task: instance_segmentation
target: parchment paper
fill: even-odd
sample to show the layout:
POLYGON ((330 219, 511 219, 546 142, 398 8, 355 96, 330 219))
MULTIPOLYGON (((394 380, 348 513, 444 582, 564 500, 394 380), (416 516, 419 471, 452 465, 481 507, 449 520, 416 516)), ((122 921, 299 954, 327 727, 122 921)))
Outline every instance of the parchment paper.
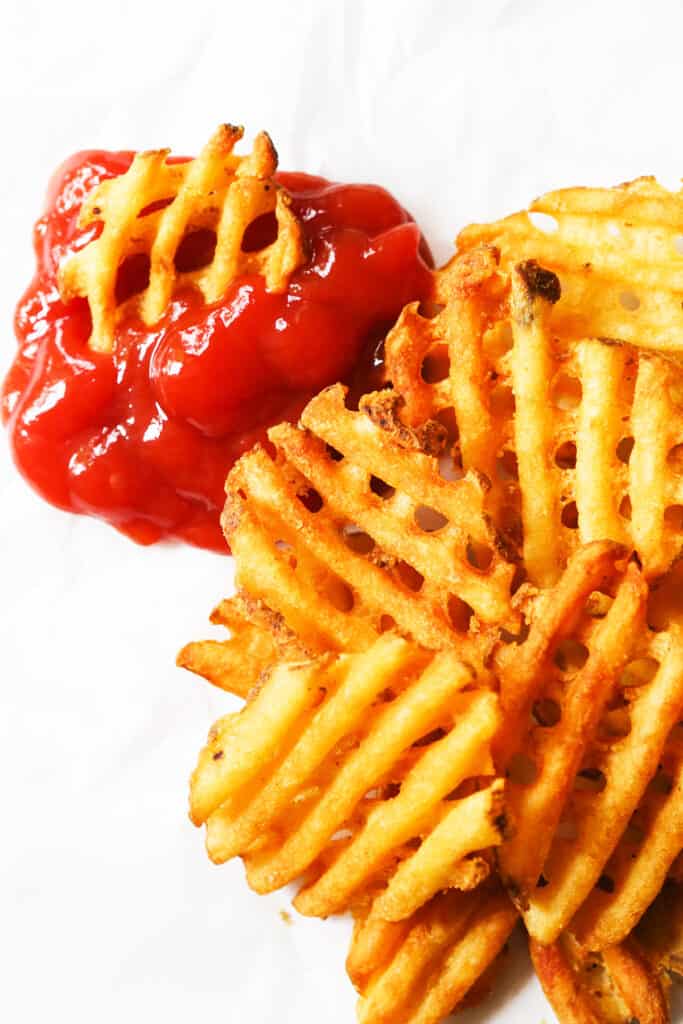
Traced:
MULTIPOLYGON (((284 166, 349 180, 378 182, 393 190, 420 221, 439 259, 447 256, 455 232, 467 222, 510 213, 547 188, 578 184, 612 184, 649 172, 672 185, 683 168, 680 133, 682 9, 678 3, 599 2, 563 4, 527 0, 250 3, 39 2, 13 0, 4 8, 0 47, 0 108, 2 112, 0 303, 3 325, 0 366, 4 372, 13 355, 12 308, 32 274, 31 230, 50 171, 76 149, 171 146, 192 154, 221 120, 270 130, 284 166)), ((42 503, 19 479, 2 438, 0 442, 0 564, 2 568, 0 768, 3 782, 3 840, 0 846, 0 1017, 13 1024, 51 1020, 76 1024, 130 1021, 351 1024, 355 997, 343 971, 349 922, 284 921, 287 893, 259 899, 246 888, 240 863, 212 868, 186 815, 186 781, 210 723, 227 709, 230 700, 174 666, 175 651, 189 639, 216 633, 205 621, 214 603, 231 589, 231 561, 186 548, 140 549, 103 524, 63 514, 42 503)), ((512 953, 492 1001, 460 1020, 540 1024, 553 1019, 522 953, 512 953)))

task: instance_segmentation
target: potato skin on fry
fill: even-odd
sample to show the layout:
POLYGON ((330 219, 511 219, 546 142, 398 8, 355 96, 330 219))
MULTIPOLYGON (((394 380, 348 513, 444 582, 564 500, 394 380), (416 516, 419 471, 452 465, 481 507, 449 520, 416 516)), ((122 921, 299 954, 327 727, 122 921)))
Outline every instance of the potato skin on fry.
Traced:
POLYGON ((568 935, 549 945, 543 945, 530 938, 530 951, 536 972, 545 993, 562 1024, 621 1024, 625 1021, 637 1021, 641 1024, 670 1024, 669 1010, 662 977, 646 958, 637 943, 632 939, 604 951, 601 956, 582 950, 568 935))

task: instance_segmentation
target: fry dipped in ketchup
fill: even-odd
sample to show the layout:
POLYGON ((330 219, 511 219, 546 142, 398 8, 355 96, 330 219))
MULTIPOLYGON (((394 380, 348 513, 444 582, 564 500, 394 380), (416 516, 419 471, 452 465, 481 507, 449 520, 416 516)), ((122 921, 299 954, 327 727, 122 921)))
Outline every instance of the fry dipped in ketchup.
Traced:
MULTIPOLYGON (((83 296, 64 301, 58 286, 59 265, 96 240, 102 225, 78 223, 83 200, 102 182, 127 173, 134 153, 89 151, 74 155, 61 166, 50 183, 45 212, 35 226, 36 275, 15 311, 15 330, 19 347, 3 388, 3 413, 17 467, 37 492, 58 508, 102 518, 142 545, 172 538, 224 553, 228 551, 219 524, 226 475, 234 461, 257 441, 265 441, 267 427, 284 419, 295 421, 306 402, 325 385, 347 379, 407 302, 425 297, 429 290, 431 257, 417 225, 389 193, 378 186, 333 184, 321 178, 297 173, 278 173, 273 181, 287 192, 303 233, 305 258, 279 292, 269 291, 262 275, 251 272, 235 275, 219 299, 208 304, 200 290, 184 283, 174 290, 164 314, 150 326, 133 310, 117 322, 112 351, 98 351, 88 344, 92 328, 91 308, 83 296)), ((120 263, 115 298, 122 303, 146 289, 149 279, 149 259, 143 252, 120 263)), ((181 242, 175 254, 176 270, 186 271, 210 261, 217 237, 209 231, 196 231, 181 242)), ((258 217, 245 232, 241 248, 248 252, 269 244, 277 228, 274 217, 258 217)))

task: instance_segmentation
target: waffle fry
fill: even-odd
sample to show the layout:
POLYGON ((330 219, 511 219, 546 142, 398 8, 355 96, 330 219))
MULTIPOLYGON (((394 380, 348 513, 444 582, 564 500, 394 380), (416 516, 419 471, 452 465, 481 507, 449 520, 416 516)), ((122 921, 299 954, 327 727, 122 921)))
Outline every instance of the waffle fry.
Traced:
POLYGON ((531 579, 550 586, 576 544, 607 538, 636 547, 648 577, 662 574, 680 554, 683 537, 678 511, 681 483, 676 463, 677 449, 683 438, 683 421, 677 400, 683 379, 680 369, 661 357, 583 339, 563 358, 554 352, 549 333, 549 302, 529 289, 527 265, 520 266, 512 274, 512 319, 513 323, 512 378, 516 397, 515 436, 524 533, 524 559, 531 579))
POLYGON ((657 898, 648 910, 638 927, 636 934, 638 940, 651 960, 657 965, 678 975, 683 975, 683 888, 680 883, 670 880, 665 884, 657 898))
POLYGON ((483 338, 501 323, 506 314, 507 281, 498 269, 498 255, 493 248, 483 246, 460 258, 435 276, 436 299, 442 308, 431 320, 420 313, 418 303, 407 306, 386 339, 385 352, 387 375, 404 399, 401 419, 414 429, 431 419, 445 424, 448 430, 449 454, 453 460, 452 476, 469 469, 484 474, 499 499, 497 456, 512 436, 509 420, 503 413, 512 409, 511 393, 507 387, 498 388, 492 378, 491 353, 484 349, 483 338))
POLYGON ((670 1019, 666 994, 666 983, 661 973, 653 966, 633 939, 597 954, 585 952, 567 935, 550 945, 543 945, 531 939, 530 950, 535 969, 545 993, 553 1007, 561 1024, 620 1024, 637 1021, 641 1024, 668 1024, 670 1019))
POLYGON ((363 399, 357 413, 345 407, 345 389, 339 384, 323 391, 303 410, 301 430, 284 424, 269 432, 279 456, 274 462, 263 449, 255 449, 240 460, 230 474, 224 528, 237 562, 236 584, 282 616, 285 623, 309 650, 362 650, 391 625, 433 650, 464 641, 465 634, 483 633, 487 623, 517 628, 520 615, 512 609, 511 588, 516 568, 501 555, 498 538, 484 511, 485 486, 475 474, 454 482, 440 475, 437 456, 443 440, 443 428, 432 422, 415 432, 397 420, 395 410, 402 400, 392 392, 380 392, 363 399))
POLYGON ((508 939, 517 919, 516 912, 497 883, 492 881, 469 893, 448 893, 437 896, 410 918, 397 923, 384 922, 373 914, 357 921, 347 962, 348 973, 359 992, 358 1017, 360 1024, 436 1024, 462 1003, 475 985, 493 963, 508 939))
POLYGON ((502 267, 510 269, 521 260, 534 259, 557 274, 562 284, 562 298, 553 314, 553 330, 565 338, 603 338, 676 354, 682 347, 683 258, 679 247, 683 224, 683 194, 668 192, 652 178, 645 177, 611 189, 573 188, 549 193, 533 202, 529 209, 489 225, 469 225, 458 237, 458 248, 463 252, 483 243, 493 245, 500 250, 502 267))
MULTIPOLYGON (((585 901, 591 926, 580 936, 593 948, 614 944, 627 934, 655 896, 680 848, 680 832, 663 833, 653 816, 642 816, 647 829, 638 858, 623 865, 615 879, 607 880, 606 867, 621 838, 628 845, 630 820, 647 794, 683 708, 683 637, 678 629, 653 635, 644 625, 647 589, 634 562, 623 567, 623 552, 615 545, 595 542, 575 555, 557 589, 541 596, 527 642, 517 651, 508 649, 500 658, 501 694, 505 725, 496 750, 501 764, 507 765, 510 804, 517 823, 517 832, 499 853, 501 872, 521 910, 531 936, 542 942, 553 942, 585 901), (614 899, 603 906, 593 887, 613 887, 614 899), (531 711, 534 721, 523 742, 524 722, 531 711)), ((675 785, 660 811, 670 821, 677 820, 678 794, 675 785)))
POLYGON ((262 673, 282 655, 283 646, 291 644, 293 657, 301 653, 283 630, 280 623, 264 613, 263 621, 259 621, 259 608, 239 597, 222 601, 211 615, 211 622, 226 627, 231 633, 230 639, 221 641, 215 640, 197 641, 187 644, 177 655, 177 665, 201 676, 217 687, 245 699, 258 683, 262 673))
POLYGON ((502 780, 493 778, 488 743, 500 724, 496 695, 478 688, 471 669, 450 650, 434 656, 388 633, 362 655, 330 656, 302 663, 278 663, 243 712, 215 724, 191 783, 191 816, 196 825, 206 822, 208 854, 218 863, 240 854, 244 859, 250 885, 259 892, 270 892, 307 873, 294 905, 304 914, 323 916, 348 909, 355 900, 377 890, 376 913, 390 920, 404 919, 441 889, 476 886, 490 870, 484 852, 500 842, 506 826, 502 780))
POLYGON ((683 551, 681 460, 683 437, 683 371, 671 360, 625 345, 610 345, 589 337, 570 342, 557 336, 553 316, 560 299, 559 279, 533 262, 516 263, 503 274, 496 249, 482 245, 458 257, 437 275, 437 295, 444 308, 431 320, 421 316, 415 307, 408 307, 386 341, 387 374, 405 397, 404 422, 415 428, 428 416, 450 424, 449 450, 456 472, 482 472, 492 484, 485 505, 513 551, 517 547, 530 582, 543 586, 554 585, 573 550, 594 540, 611 539, 636 548, 648 579, 665 572, 683 551))
POLYGON ((304 261, 303 238, 298 220, 290 209, 288 194, 273 181, 278 157, 267 133, 257 135, 250 155, 239 157, 233 151, 244 129, 222 124, 195 160, 169 163, 167 149, 137 154, 126 174, 102 182, 85 199, 78 224, 82 227, 103 223, 100 235, 66 260, 59 270, 59 289, 65 303, 80 295, 88 300, 92 318, 92 331, 89 343, 94 350, 107 352, 113 349, 116 323, 126 314, 135 311, 147 325, 152 325, 164 314, 174 290, 189 283, 200 290, 208 303, 217 301, 237 274, 258 273, 264 276, 268 290, 283 291, 292 272, 304 261), (201 229, 216 233, 215 253, 206 267, 180 272, 174 259, 184 238, 201 229), (119 267, 127 258, 143 254, 150 257, 149 282, 143 292, 121 304, 116 301, 116 284, 119 267), (253 252, 242 251, 244 232, 255 219, 273 213, 277 222, 277 238, 263 249, 253 252))
MULTIPOLYGON (((590 894, 572 923, 572 931, 587 948, 602 949, 622 939, 638 922, 645 908, 655 899, 683 846, 683 727, 677 722, 671 730, 663 749, 659 751, 656 771, 616 848, 601 874, 600 883, 590 894)), ((663 700, 661 707, 654 702, 648 712, 655 717, 662 715, 667 723, 671 721, 671 710, 663 700)), ((646 735, 643 741, 658 751, 657 740, 646 735)), ((657 731, 651 727, 650 735, 657 731)))

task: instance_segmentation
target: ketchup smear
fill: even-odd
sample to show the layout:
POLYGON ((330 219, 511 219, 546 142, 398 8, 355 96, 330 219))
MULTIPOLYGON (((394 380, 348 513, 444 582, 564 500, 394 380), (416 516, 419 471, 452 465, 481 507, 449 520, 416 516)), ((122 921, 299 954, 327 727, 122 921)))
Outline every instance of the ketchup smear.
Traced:
MULTIPOLYGON (((285 294, 269 294, 261 277, 247 274, 233 281, 220 301, 208 306, 196 289, 178 290, 164 318, 150 330, 136 317, 120 322, 112 354, 95 353, 87 344, 91 326, 88 303, 81 298, 64 305, 56 287, 56 271, 61 260, 96 237, 101 227, 77 228, 78 213, 85 195, 101 181, 126 172, 134 153, 89 151, 73 155, 56 173, 49 188, 46 211, 35 226, 36 275, 16 310, 15 327, 19 348, 3 387, 3 418, 8 427, 15 461, 31 485, 48 501, 62 509, 103 518, 143 545, 170 537, 227 554, 219 523, 226 475, 233 462, 257 441, 265 442, 266 427, 285 419, 295 421, 308 400, 325 385, 348 378, 407 302, 427 295, 431 257, 416 224, 388 192, 376 186, 341 185, 300 173, 280 173, 276 179, 290 191, 308 243, 309 260, 292 275, 285 294)), ((180 271, 210 260, 212 240, 200 232, 182 242, 175 261, 180 271)), ((116 295, 120 301, 145 287, 149 267, 138 257, 121 265, 116 295)), ((263 218, 248 229, 242 247, 256 249, 269 242, 274 225, 263 218)))

